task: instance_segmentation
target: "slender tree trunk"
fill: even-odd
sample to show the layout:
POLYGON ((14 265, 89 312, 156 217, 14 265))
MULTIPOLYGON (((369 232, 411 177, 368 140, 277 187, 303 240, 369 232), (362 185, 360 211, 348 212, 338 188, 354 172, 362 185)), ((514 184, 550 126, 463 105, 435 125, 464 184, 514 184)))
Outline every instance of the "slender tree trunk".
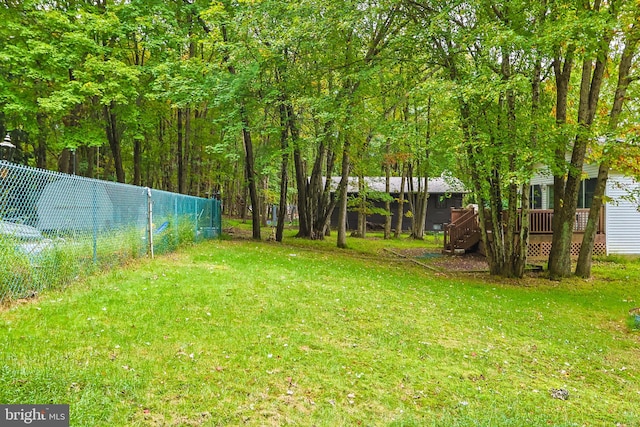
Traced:
POLYGON ((141 169, 142 147, 142 141, 135 137, 134 142, 134 150, 133 154, 134 172, 133 185, 141 186, 141 169))
POLYGON ((347 218, 347 201, 348 182, 350 166, 350 160, 349 155, 350 145, 349 138, 345 137, 343 148, 343 152, 341 172, 341 180, 339 188, 339 203, 338 222, 337 245, 340 248, 346 248, 347 244, 346 240, 347 234, 346 226, 347 218))
POLYGON ((47 156, 46 138, 45 134, 42 130, 46 129, 45 122, 45 115, 39 112, 36 116, 37 121, 40 131, 37 136, 37 143, 35 149, 36 167, 42 169, 47 169, 47 156))
POLYGON ((192 174, 189 168, 190 164, 192 139, 192 125, 191 116, 192 114, 190 106, 184 109, 184 134, 183 138, 184 140, 182 162, 183 166, 182 183, 183 192, 186 194, 189 194, 190 188, 187 184, 187 178, 192 174))
MULTIPOLYGON (((302 157, 302 153, 299 146, 299 142, 292 131, 292 142, 294 145, 293 152, 294 164, 296 176, 296 184, 298 192, 298 203, 299 227, 298 236, 314 238, 311 231, 311 222, 308 201, 308 190, 309 184, 306 169, 306 165, 302 157)), ((289 121, 291 133, 293 124, 289 121)), ((297 128, 293 131, 297 134, 297 128)), ((292 116, 287 119, 292 120, 292 116)))
POLYGON ((269 179, 268 175, 264 175, 260 178, 262 186, 261 197, 259 197, 260 204, 261 220, 261 226, 265 227, 268 225, 268 221, 272 214, 271 210, 271 206, 270 206, 266 197, 268 190, 269 183, 269 179))
MULTIPOLYGON (((519 192, 524 188, 513 181, 508 184, 508 214, 507 227, 505 235, 505 270, 502 275, 504 277, 514 277, 521 278, 524 274, 524 268, 526 264, 526 243, 521 240, 522 234, 528 234, 528 194, 521 194, 520 199, 521 205, 518 211, 518 206, 519 192), (522 228, 518 232, 518 225, 522 228), (522 229, 524 226, 524 233, 522 229)), ((512 89, 508 89, 505 94, 506 108, 506 134, 509 141, 515 140, 517 137, 516 123, 517 125, 515 94, 512 89)), ((503 74, 507 80, 511 78, 510 62, 507 54, 503 60, 503 74)), ((513 171, 517 170, 516 159, 516 155, 512 153, 508 156, 509 170, 513 171)))
MULTIPOLYGON (((241 101, 239 108, 239 117, 242 124, 242 130, 243 144, 245 156, 245 176, 247 181, 249 196, 252 206, 252 238, 256 240, 261 240, 259 201, 257 189, 256 178, 254 163, 254 155, 248 115, 243 101, 241 101)), ((224 55, 223 60, 227 65, 227 69, 231 75, 236 75, 236 69, 229 61, 229 57, 224 55)), ((229 42, 226 25, 222 23, 221 28, 222 38, 224 42, 229 42)), ((246 211, 246 202, 245 207, 244 211, 246 211)))
MULTIPOLYGON (((521 186, 521 210, 520 219, 521 225, 519 235, 514 252, 513 268, 517 277, 522 277, 525 272, 530 231, 529 211, 530 205, 530 196, 531 187, 529 181, 521 186)), ((541 60, 537 59, 534 66, 531 79, 532 83, 531 88, 531 109, 532 125, 530 133, 530 142, 532 151, 538 149, 538 133, 537 118, 539 114, 540 100, 540 86, 542 70, 541 60)), ((532 164, 529 168, 529 172, 532 172, 532 164)), ((543 16, 539 19, 544 20, 544 11, 543 16)))
MULTIPOLYGON (((423 240, 424 238, 425 224, 426 220, 428 199, 429 198, 428 179, 425 173, 424 182, 424 186, 420 190, 420 191, 417 195, 416 212, 414 212, 415 221, 414 224, 413 237, 414 239, 423 240)), ((422 178, 419 178, 420 181, 422 178)))
POLYGON ((401 181, 400 192, 398 200, 398 207, 395 226, 394 235, 395 238, 399 238, 402 232, 403 221, 404 217, 404 202, 407 171, 406 165, 402 164, 401 171, 401 181))
POLYGON ((366 212, 367 208, 366 184, 363 176, 359 173, 358 180, 358 213, 357 236, 365 239, 366 235, 366 220, 367 216, 366 212))
POLYGON ((183 158, 184 160, 183 151, 183 109, 178 107, 177 112, 177 168, 178 166, 177 175, 177 183, 178 193, 183 194, 184 192, 184 169, 183 158))
POLYGON ((278 216, 278 220, 275 239, 279 242, 282 242, 287 210, 288 173, 288 162, 289 158, 288 145, 288 120, 286 108, 282 101, 279 107, 281 129, 280 140, 282 153, 281 158, 280 183, 280 196, 278 216))
MULTIPOLYGON (((134 174, 133 179, 133 185, 140 186, 142 181, 142 145, 143 141, 139 137, 134 137, 133 144, 133 170, 134 174)), ((135 40, 135 44, 136 48, 133 50, 136 54, 136 65, 142 65, 140 58, 138 54, 137 44, 137 40, 135 40)), ((136 105, 138 109, 142 109, 142 97, 138 96, 136 100, 136 105)), ((138 132, 141 132, 142 130, 140 125, 138 125, 138 132)))
POLYGON ((125 175, 121 152, 120 137, 117 128, 117 118, 114 111, 115 103, 111 102, 110 104, 103 107, 103 110, 106 123, 106 129, 105 127, 108 142, 111 149, 117 181, 121 183, 125 183, 125 175))
MULTIPOLYGON (((322 172, 327 153, 326 137, 323 137, 320 141, 316 154, 306 193, 306 205, 308 209, 308 237, 323 239, 325 235, 325 224, 323 216, 326 208, 326 202, 323 197, 326 185, 323 188, 322 177, 322 172)), ((332 177, 329 170, 325 178, 325 183, 331 185, 332 177)))
POLYGON ((432 100, 430 95, 427 101, 426 124, 425 147, 424 185, 423 192, 419 197, 419 201, 418 222, 417 220, 418 227, 415 231, 414 238, 422 240, 424 237, 425 226, 427 215, 429 192, 428 184, 429 172, 429 149, 431 138, 431 108, 432 100))
MULTIPOLYGON (((174 163, 171 158, 171 150, 161 150, 160 159, 161 157, 161 163, 165 165, 162 167, 160 172, 161 182, 161 188, 166 191, 172 191, 172 179, 171 179, 173 168, 174 163)), ((158 142, 160 147, 165 147, 165 140, 166 124, 164 119, 160 118, 158 125, 158 142)))
POLYGON ((71 155, 69 150, 65 148, 61 153, 58 159, 58 171, 62 173, 69 174, 70 172, 70 161, 71 155))
POLYGON ((243 126, 242 132, 245 155, 245 167, 248 186, 249 196, 252 206, 252 237, 256 240, 261 240, 260 225, 260 204, 257 190, 255 169, 254 164, 254 158, 253 145, 251 135, 249 128, 249 124, 245 109, 243 104, 240 113, 243 126))
POLYGON ((526 183, 521 186, 521 205, 522 207, 520 215, 520 230, 513 253, 513 267, 514 277, 520 278, 524 276, 526 266, 528 245, 529 241, 530 225, 529 217, 530 191, 530 184, 526 183))
POLYGON ((86 151, 87 167, 86 176, 90 178, 94 178, 95 176, 95 167, 96 147, 89 146, 91 147, 86 147, 86 151))
MULTIPOLYGON (((388 158, 384 164, 385 174, 385 193, 387 198, 385 201, 385 216, 384 235, 384 239, 391 239, 392 213, 391 214, 390 190, 391 165, 388 158)), ((387 139, 387 156, 390 150, 390 146, 389 139, 387 139)))
MULTIPOLYGON (((322 239, 330 234, 330 219, 337 202, 337 198, 331 198, 332 186, 332 179, 335 162, 335 153, 332 148, 327 136, 324 136, 321 142, 311 176, 308 195, 309 199, 310 210, 312 215, 312 231, 317 238, 322 239), (322 183, 322 177, 323 163, 325 172, 325 182, 323 187, 322 183)), ((331 123, 325 123, 325 135, 328 135, 331 127, 331 123)))

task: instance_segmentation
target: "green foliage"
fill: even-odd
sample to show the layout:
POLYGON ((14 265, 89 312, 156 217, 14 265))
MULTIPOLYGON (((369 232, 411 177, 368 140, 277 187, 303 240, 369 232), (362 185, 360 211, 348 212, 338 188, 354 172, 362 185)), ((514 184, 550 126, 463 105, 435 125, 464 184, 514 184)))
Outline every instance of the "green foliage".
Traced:
POLYGON ((28 257, 15 246, 19 243, 12 239, 0 236, 0 301, 5 298, 9 299, 20 298, 29 290, 34 290, 33 276, 34 272, 28 257))
MULTIPOLYGON (((602 48, 603 34, 615 34, 602 91, 613 100, 619 55, 637 20, 637 2, 632 0, 601 4, 599 10, 586 10, 583 4, 565 0, 548 3, 514 1, 492 5, 482 1, 451 2, 341 1, 284 2, 278 0, 161 2, 148 0, 108 2, 8 2, 0 10, 0 129, 21 130, 20 161, 63 170, 64 150, 74 149, 84 165, 81 172, 113 180, 116 153, 119 148, 126 179, 143 185, 176 190, 179 162, 187 176, 185 193, 224 193, 226 207, 240 213, 246 176, 239 160, 243 158, 241 105, 256 147, 255 174, 273 189, 278 188, 280 152, 280 105, 290 105, 298 135, 288 149, 298 151, 309 176, 322 144, 334 162, 333 169, 321 173, 337 175, 343 142, 350 142, 352 173, 377 177, 388 167, 395 177, 411 164, 415 176, 437 176, 449 170, 471 187, 474 170, 484 177, 474 191, 485 198, 492 187, 506 192, 510 184, 528 182, 534 164, 546 164, 562 175, 567 165, 553 161, 557 149, 568 149, 580 129, 575 119, 578 106, 579 76, 575 72, 570 82, 568 123, 559 127, 554 118, 556 90, 552 70, 553 58, 575 52, 575 64, 602 48), (532 107, 531 82, 540 79, 541 91, 537 110, 532 107), (513 112, 505 105, 508 92, 515 98, 513 112), (538 60, 544 72, 533 77, 538 60), (179 128, 183 152, 178 153, 179 128)), ((608 136, 631 138, 637 133, 638 106, 630 105, 621 115, 625 127, 608 136)), ((606 131, 607 107, 600 111, 589 135, 594 141, 606 131)), ((637 173, 633 155, 623 152, 620 164, 637 173)), ((637 99, 637 85, 630 85, 628 99, 637 99)))
POLYGON ((351 196, 348 201, 347 205, 350 211, 364 213, 367 215, 371 215, 375 214, 379 215, 388 216, 392 213, 381 207, 376 206, 380 202, 384 202, 386 201, 393 202, 394 198, 388 194, 383 192, 371 191, 366 190, 361 192, 356 196, 351 196))
POLYGON ((82 261, 78 259, 77 246, 67 245, 63 240, 53 241, 47 240, 35 243, 16 240, 4 237, 0 239, 0 258, 2 266, 0 270, 1 281, 0 286, 0 300, 5 299, 9 301, 29 296, 34 293, 47 289, 56 289, 75 279, 84 266, 82 261))
POLYGON ((154 235, 154 252, 161 254, 172 252, 183 245, 195 242, 196 238, 196 233, 194 227, 192 218, 171 217, 167 218, 168 226, 161 232, 154 235))
POLYGON ((35 257, 31 267, 35 272, 38 277, 37 282, 39 284, 38 289, 45 289, 54 290, 67 285, 77 278, 81 274, 85 275, 90 273, 92 270, 91 264, 80 258, 76 247, 63 241, 58 241, 51 247, 46 249, 35 257))
MULTIPOLYGON (((4 237, 0 238, 0 295, 0 300, 12 301, 44 290, 50 291, 62 288, 81 277, 86 277, 98 271, 114 268, 144 255, 147 249, 145 238, 138 229, 133 228, 126 230, 120 230, 109 233, 103 233, 97 236, 96 257, 94 261, 94 240, 92 235, 69 235, 64 238, 46 239, 35 242, 27 242, 4 237)), ((166 253, 187 242, 192 241, 195 234, 193 230, 188 230, 186 224, 180 230, 175 243, 165 244, 162 248, 166 253)))

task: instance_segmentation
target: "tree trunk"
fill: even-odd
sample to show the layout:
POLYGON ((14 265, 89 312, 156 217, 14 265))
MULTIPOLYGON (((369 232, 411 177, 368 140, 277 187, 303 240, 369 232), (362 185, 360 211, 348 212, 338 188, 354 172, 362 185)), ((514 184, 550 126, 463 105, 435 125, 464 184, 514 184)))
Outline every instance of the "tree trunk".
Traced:
POLYGON ((565 187, 563 203, 553 216, 558 218, 552 239, 552 248, 555 252, 549 262, 549 276, 553 281, 571 275, 571 263, 570 254, 572 238, 578 199, 578 194, 587 146, 589 139, 588 134, 596 112, 601 86, 606 65, 606 58, 607 48, 596 62, 595 69, 591 58, 583 61, 578 114, 579 129, 575 139, 568 175, 565 187))
POLYGON ((407 169, 403 163, 401 170, 401 183, 400 192, 398 200, 398 207, 396 219, 396 223, 394 233, 394 237, 397 238, 401 235, 402 231, 403 222, 404 216, 404 203, 406 179, 407 169))
POLYGON ((183 151, 183 109, 178 107, 177 112, 177 168, 178 166, 177 175, 177 183, 178 193, 183 194, 184 192, 184 169, 183 158, 184 160, 183 151))
MULTIPOLYGON (((252 238, 256 240, 261 240, 259 202, 256 181, 254 162, 253 146, 250 129, 248 116, 244 102, 240 100, 239 111, 239 116, 242 126, 242 130, 243 144, 245 156, 245 175, 247 182, 249 195, 252 206, 252 238)), ((231 75, 236 75, 236 69, 229 61, 229 57, 224 55, 223 60, 227 65, 227 69, 231 75)), ((225 43, 229 41, 226 25, 222 24, 220 28, 221 30, 222 38, 225 43)), ((242 211, 246 211, 246 202, 245 207, 242 211)))
POLYGON ((139 138, 135 138, 133 143, 134 143, 133 161, 134 165, 134 170, 133 185, 140 186, 142 178, 141 172, 142 146, 142 142, 139 138))
POLYGON ((576 277, 589 278, 591 275, 592 255, 597 231, 599 223, 599 218, 609 173, 610 163, 606 160, 600 163, 595 189, 590 210, 581 245, 575 273, 576 277))
MULTIPOLYGON (((335 156, 333 150, 329 148, 331 144, 328 140, 332 123, 327 121, 324 125, 323 136, 318 147, 310 178, 307 180, 306 173, 299 178, 304 177, 303 181, 305 188, 304 192, 305 198, 303 205, 306 213, 306 234, 302 233, 303 229, 301 225, 298 236, 316 239, 322 239, 329 234, 329 230, 330 218, 338 199, 336 198, 331 199, 331 194, 332 174, 334 166, 335 156), (325 181, 323 186, 322 177, 323 165, 325 172, 325 181)), ((299 139, 297 126, 290 127, 292 139, 299 139)), ((294 118, 292 109, 290 115, 294 118)))
MULTIPOLYGON (((428 179, 425 175, 424 180, 424 185, 419 185, 418 191, 415 198, 412 234, 412 238, 420 240, 424 240, 424 234, 427 211, 427 207, 429 195, 428 190, 428 179)), ((423 178, 419 177, 419 181, 421 182, 423 178)))
POLYGON ((103 109, 106 125, 105 129, 107 138, 112 154, 117 181, 121 183, 125 183, 125 175, 121 152, 120 137, 117 128, 117 118, 114 109, 116 104, 112 101, 109 105, 105 105, 103 109))
MULTIPOLYGON (((520 238, 524 235, 528 235, 528 211, 529 207, 528 194, 520 194, 520 209, 518 212, 518 204, 519 192, 523 189, 514 180, 508 184, 508 217, 505 236, 505 268, 502 275, 504 277, 514 277, 521 278, 524 274, 524 268, 526 264, 526 242, 520 238), (518 232, 518 224, 520 224, 521 228, 518 232)), ((506 109, 506 133, 508 142, 517 139, 516 122, 516 109, 515 94, 512 89, 507 89, 505 93, 506 109)), ((511 78, 510 61, 506 54, 503 60, 503 75, 507 80, 511 78)), ((509 171, 517 171, 516 159, 516 155, 512 153, 508 156, 509 171)))
MULTIPOLYGON (((578 193, 584 161, 592 123, 595 116, 608 57, 612 33, 605 27, 602 35, 599 39, 599 49, 592 55, 596 57, 594 68, 593 60, 588 56, 583 59, 578 116, 578 130, 575 140, 563 198, 559 213, 553 215, 558 217, 558 222, 554 224, 554 231, 549 266, 549 278, 555 280, 569 276, 571 272, 570 250, 578 198, 578 193)), ((615 21, 617 10, 617 2, 611 2, 609 6, 609 18, 615 21)), ((601 3, 596 1, 592 12, 599 10, 601 3)))
POLYGON ((298 192, 298 203, 299 225, 298 237, 312 237, 310 224, 309 211, 307 201, 308 196, 307 195, 308 183, 305 164, 300 149, 296 144, 293 151, 294 164, 296 176, 296 184, 298 192))
MULTIPOLYGON (((390 185, 391 165, 387 160, 384 167, 385 171, 385 193, 387 198, 385 201, 385 214, 384 235, 384 239, 390 239, 391 237, 392 216, 391 212, 390 191, 390 185)), ((387 140, 387 153, 389 153, 389 140, 387 140)))
POLYGON ((288 121, 286 108, 283 102, 279 107, 281 128, 280 139, 282 153, 281 157, 280 184, 280 198, 275 240, 278 242, 282 242, 287 210, 288 173, 288 164, 289 156, 287 135, 288 137, 288 121))
POLYGON ((95 176, 95 169, 96 151, 96 147, 91 146, 86 148, 87 167, 86 176, 90 178, 94 178, 95 176))
MULTIPOLYGON (((559 52, 556 55, 553 64, 554 72, 556 83, 556 127, 561 128, 567 123, 567 110, 570 79, 573 67, 573 59, 575 47, 571 45, 567 48, 567 53, 563 62, 559 52)), ((566 180, 565 181, 566 161, 565 156, 567 143, 563 140, 557 142, 557 147, 554 154, 555 164, 555 169, 559 172, 554 172, 554 210, 560 210, 563 204, 566 180)), ((561 248, 559 244, 551 247, 548 262, 549 267, 555 263, 561 252, 561 248)), ((552 218, 552 228, 555 234, 556 230, 560 231, 560 216, 554 214, 552 218)))
POLYGON ((65 148, 61 153, 58 159, 58 171, 62 173, 68 174, 72 172, 70 167, 71 161, 71 155, 70 150, 65 148))
POLYGON ((358 213, 357 236, 365 239, 366 235, 367 206, 366 184, 363 176, 360 174, 358 177, 358 213))
POLYGON ((182 182, 182 186, 184 194, 189 194, 190 189, 187 184, 187 178, 191 175, 191 171, 189 169, 191 153, 191 135, 192 131, 191 120, 191 107, 186 107, 183 114, 184 118, 184 133, 183 140, 184 140, 182 161, 183 167, 182 182))
POLYGON ((39 112, 36 116, 37 122, 40 130, 37 136, 37 144, 35 148, 36 167, 42 169, 47 169, 47 154, 46 137, 44 133, 44 129, 46 129, 45 122, 45 115, 39 112))
POLYGON ((248 118, 243 104, 240 109, 240 114, 243 126, 242 131, 243 140, 245 155, 245 169, 248 186, 249 196, 252 207, 252 238, 256 240, 261 240, 260 223, 260 204, 257 190, 255 169, 254 164, 254 157, 253 146, 248 118))
MULTIPOLYGON (((587 278, 591 276, 592 257, 598 225, 600 220, 600 215, 611 163, 606 153, 605 158, 600 164, 595 189, 587 223, 584 233, 576 268, 575 274, 580 277, 587 278)), ((614 133, 618 126, 620 113, 621 113, 626 96, 627 89, 631 81, 630 74, 634 56, 639 42, 638 36, 634 33, 634 35, 627 38, 618 69, 618 80, 613 102, 610 113, 608 126, 610 133, 614 133)))
POLYGON ((526 266, 530 227, 529 218, 529 206, 530 202, 529 198, 530 190, 530 185, 527 183, 521 186, 521 205, 522 207, 520 215, 520 231, 513 252, 513 276, 520 278, 524 276, 526 266))
POLYGON ((429 150, 431 135, 431 108, 432 100, 430 95, 427 101, 426 125, 425 146, 425 156, 424 179, 424 187, 422 193, 418 198, 419 202, 417 207, 418 211, 417 227, 414 231, 414 238, 422 240, 424 239, 424 235, 428 204, 429 193, 428 188, 429 166, 429 150))
MULTIPOLYGON (((335 155, 330 143, 325 139, 329 137, 326 135, 321 142, 311 176, 308 195, 312 221, 312 232, 318 239, 322 239, 330 234, 330 219, 337 202, 337 198, 331 198, 333 169, 334 169, 335 155), (326 163, 324 168, 325 172, 325 182, 323 187, 322 183, 322 176, 323 163, 326 163)), ((331 127, 331 123, 325 123, 325 131, 331 127)))
POLYGON ((270 218, 272 213, 267 198, 269 179, 268 175, 263 175, 260 179, 262 185, 262 189, 259 199, 260 203, 261 221, 261 226, 266 227, 270 218))
MULTIPOLYGON (((514 256, 513 267, 516 277, 522 277, 525 272, 530 230, 529 214, 530 202, 530 196, 531 187, 529 181, 521 186, 521 207, 522 207, 520 219, 521 224, 520 231, 514 252, 514 256)), ((538 149, 538 131, 537 118, 539 114, 540 100, 540 88, 542 69, 541 59, 538 58, 535 63, 531 79, 531 112, 532 124, 530 134, 530 142, 532 151, 538 149)), ((532 172, 533 165, 528 166, 529 172, 532 172)), ((544 11, 540 19, 544 21, 544 11)))
MULTIPOLYGON (((172 161, 171 154, 172 150, 171 149, 167 150, 161 150, 160 159, 161 157, 161 163, 165 166, 161 168, 161 188, 166 191, 172 191, 172 180, 171 178, 173 169, 174 161, 172 161)), ((158 142, 160 147, 165 147, 165 138, 166 124, 164 119, 160 119, 158 125, 158 142)))
POLYGON ((347 234, 346 228, 347 212, 347 196, 350 165, 349 153, 350 145, 348 137, 345 137, 343 148, 343 152, 341 172, 341 181, 339 187, 339 203, 338 222, 337 245, 340 248, 346 248, 347 246, 346 240, 347 234))

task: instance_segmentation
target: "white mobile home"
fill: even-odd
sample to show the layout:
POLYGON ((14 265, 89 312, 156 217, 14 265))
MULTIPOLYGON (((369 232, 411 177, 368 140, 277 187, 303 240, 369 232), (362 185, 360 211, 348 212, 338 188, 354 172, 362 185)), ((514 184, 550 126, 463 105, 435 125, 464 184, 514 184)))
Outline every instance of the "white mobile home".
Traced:
MULTIPOLYGON (((603 207, 602 228, 594 250, 594 254, 640 254, 640 214, 638 196, 640 185, 637 181, 618 172, 611 171, 605 192, 606 202, 603 207)), ((540 168, 531 182, 531 208, 545 210, 553 209, 553 177, 548 169, 540 168)), ((576 221, 578 231, 581 224, 585 224, 594 191, 598 169, 598 165, 585 165, 583 171, 586 178, 581 182, 576 221)), ((581 235, 577 233, 579 237, 578 246, 581 241, 581 235)))

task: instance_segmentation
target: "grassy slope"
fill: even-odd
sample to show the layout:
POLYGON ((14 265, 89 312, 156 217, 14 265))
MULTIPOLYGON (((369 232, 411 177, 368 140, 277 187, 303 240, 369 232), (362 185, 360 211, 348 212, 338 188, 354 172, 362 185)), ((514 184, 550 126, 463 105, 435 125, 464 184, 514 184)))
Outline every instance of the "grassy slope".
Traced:
MULTIPOLYGON (((328 252, 322 249, 330 244, 293 241, 291 245, 229 241, 208 243, 92 279, 85 284, 0 313, 0 403, 71 403, 72 425, 313 425, 613 425, 640 425, 639 335, 627 328, 627 310, 638 303, 640 263, 602 264, 596 272, 600 279, 590 281, 498 283, 490 280, 441 275, 409 263, 367 258, 368 248, 355 242, 356 250, 328 252), (565 401, 550 398, 550 388, 566 388, 571 396, 565 401)), ((389 243, 374 241, 373 252, 389 243)))

